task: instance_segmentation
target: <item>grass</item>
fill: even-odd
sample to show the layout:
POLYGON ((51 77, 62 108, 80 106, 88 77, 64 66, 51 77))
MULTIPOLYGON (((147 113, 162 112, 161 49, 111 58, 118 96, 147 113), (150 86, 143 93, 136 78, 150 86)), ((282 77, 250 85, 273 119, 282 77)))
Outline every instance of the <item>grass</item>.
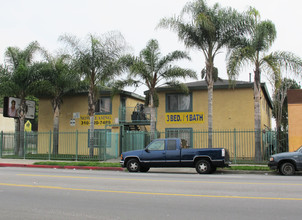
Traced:
POLYGON ((231 166, 224 169, 233 170, 239 170, 254 171, 270 171, 270 168, 267 166, 253 166, 255 165, 249 166, 240 165, 238 166, 236 165, 234 166, 235 165, 231 166))
POLYGON ((82 166, 99 167, 121 167, 119 163, 100 162, 58 162, 50 161, 47 161, 43 162, 35 162, 34 165, 48 165, 65 166, 82 166))
MULTIPOLYGON (((99 162, 62 162, 50 161, 47 161, 43 162, 35 162, 34 165, 48 165, 67 166, 82 166, 101 167, 121 167, 119 163, 99 162)), ((230 170, 236 170, 255 171, 268 171, 270 170, 267 166, 263 166, 251 165, 252 166, 246 165, 233 165, 231 166, 223 169, 230 170)))

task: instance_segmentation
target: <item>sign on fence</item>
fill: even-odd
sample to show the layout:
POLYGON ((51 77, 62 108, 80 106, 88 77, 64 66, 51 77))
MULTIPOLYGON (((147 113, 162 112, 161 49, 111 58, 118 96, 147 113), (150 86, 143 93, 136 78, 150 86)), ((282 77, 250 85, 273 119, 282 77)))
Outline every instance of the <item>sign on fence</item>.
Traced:
POLYGON ((24 126, 24 130, 27 132, 31 132, 32 130, 32 125, 30 121, 27 121, 24 126))

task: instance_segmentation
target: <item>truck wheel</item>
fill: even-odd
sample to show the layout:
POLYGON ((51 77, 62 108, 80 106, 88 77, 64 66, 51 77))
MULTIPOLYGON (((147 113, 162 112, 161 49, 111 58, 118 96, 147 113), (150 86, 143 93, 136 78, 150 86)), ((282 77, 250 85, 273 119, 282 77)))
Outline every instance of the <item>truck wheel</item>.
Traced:
POLYGON ((140 169, 140 165, 137 159, 130 159, 127 163, 127 170, 130 172, 138 172, 140 169))
POLYGON ((140 172, 148 172, 150 168, 150 167, 145 166, 141 166, 140 168, 140 172))
POLYGON ((197 173, 202 174, 209 174, 211 171, 211 164, 206 160, 199 160, 196 164, 195 168, 196 168, 197 173))
POLYGON ((282 164, 279 170, 282 175, 293 175, 295 172, 295 168, 293 164, 289 162, 286 162, 282 164))

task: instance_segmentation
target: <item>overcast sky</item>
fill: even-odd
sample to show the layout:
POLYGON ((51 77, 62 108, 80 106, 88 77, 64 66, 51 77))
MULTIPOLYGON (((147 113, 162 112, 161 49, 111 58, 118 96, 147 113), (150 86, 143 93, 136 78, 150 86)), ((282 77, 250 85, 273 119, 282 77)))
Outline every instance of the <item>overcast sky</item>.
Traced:
MULTIPOLYGON (((170 17, 179 13, 188 0, 76 0, 0 0, 1 4, 0 23, 1 34, 0 49, 0 63, 4 63, 4 54, 7 47, 12 46, 16 46, 22 49, 31 42, 36 40, 49 51, 53 53, 64 46, 62 43, 58 42, 58 37, 65 33, 72 34, 84 39, 89 33, 94 34, 102 34, 114 30, 120 31, 129 45, 133 48, 133 54, 138 55, 139 51, 143 49, 148 41, 153 38, 158 39, 161 50, 164 55, 174 50, 186 50, 182 43, 178 39, 176 33, 163 29, 154 29, 162 17, 170 17)), ((302 43, 301 39, 302 33, 301 22, 302 24, 301 0, 207 0, 211 6, 217 1, 223 6, 230 6, 240 11, 246 10, 249 6, 253 6, 260 12, 262 20, 267 19, 271 20, 276 26, 277 32, 277 38, 271 51, 280 50, 293 52, 302 58, 302 43)), ((180 63, 184 67, 190 68, 199 73, 204 66, 204 60, 201 52, 191 50, 187 50, 193 61, 180 63)), ((225 67, 225 54, 221 53, 215 61, 215 66, 219 67, 219 74, 221 78, 227 79, 225 67)), ((249 80, 249 73, 253 71, 252 68, 246 68, 240 75, 239 80, 249 80)), ((141 95, 144 88, 135 91, 141 95)), ((262 81, 267 81, 263 75, 262 81)), ((299 82, 301 86, 301 78, 300 77, 299 82)))

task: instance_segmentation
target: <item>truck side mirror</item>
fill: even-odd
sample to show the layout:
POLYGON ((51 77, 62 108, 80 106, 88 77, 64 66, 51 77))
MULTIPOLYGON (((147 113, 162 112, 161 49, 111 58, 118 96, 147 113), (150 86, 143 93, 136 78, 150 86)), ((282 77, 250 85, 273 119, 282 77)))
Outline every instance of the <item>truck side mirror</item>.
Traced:
POLYGON ((144 151, 149 152, 149 149, 147 148, 144 149, 146 150, 144 151))

